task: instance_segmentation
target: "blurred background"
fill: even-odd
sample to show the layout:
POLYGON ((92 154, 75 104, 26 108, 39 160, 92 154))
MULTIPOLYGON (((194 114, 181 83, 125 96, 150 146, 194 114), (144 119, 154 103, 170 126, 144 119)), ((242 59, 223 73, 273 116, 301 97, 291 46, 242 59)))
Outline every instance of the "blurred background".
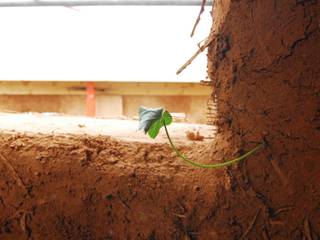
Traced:
POLYGON ((201 1, 123 1, 119 0, 83 1, 0 1, 0 108, 0 112, 52 112, 61 114, 109 118, 134 118, 140 105, 151 107, 163 107, 184 117, 186 121, 203 124, 206 120, 207 103, 211 93, 210 88, 200 82, 206 80, 206 52, 201 53, 181 74, 176 75, 176 71, 199 49, 198 44, 209 35, 211 23, 211 1, 208 2, 194 36, 190 37, 191 31, 200 10, 201 1))

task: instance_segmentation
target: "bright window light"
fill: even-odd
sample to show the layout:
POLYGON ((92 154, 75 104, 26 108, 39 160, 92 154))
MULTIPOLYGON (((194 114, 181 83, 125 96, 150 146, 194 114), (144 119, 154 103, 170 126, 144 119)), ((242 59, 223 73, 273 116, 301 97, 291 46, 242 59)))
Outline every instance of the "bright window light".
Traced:
POLYGON ((190 33, 201 6, 86 6, 77 7, 4 7, 0 8, 0 30, 1 34, 0 43, 0 80, 21 80, 100 81, 168 81, 197 82, 206 78, 206 53, 202 53, 181 75, 176 76, 176 70, 189 59, 197 49, 197 43, 207 37, 210 31, 211 21, 209 5, 203 15, 194 37, 190 39, 190 33))

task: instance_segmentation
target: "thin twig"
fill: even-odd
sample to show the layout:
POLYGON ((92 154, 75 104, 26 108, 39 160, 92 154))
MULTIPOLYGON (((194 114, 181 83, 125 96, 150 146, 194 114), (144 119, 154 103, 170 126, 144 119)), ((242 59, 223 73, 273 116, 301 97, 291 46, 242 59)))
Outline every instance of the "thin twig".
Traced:
POLYGON ((25 212, 23 212, 20 219, 20 227, 23 232, 26 232, 27 228, 27 217, 29 213, 25 212))
POLYGON ((122 199, 119 193, 117 193, 117 195, 120 201, 124 206, 130 210, 131 210, 130 206, 122 199))
POLYGON ((201 17, 202 13, 206 10, 205 9, 206 0, 202 0, 202 2, 201 6, 200 11, 194 25, 190 36, 193 37, 194 34, 197 26, 201 19, 201 17))
POLYGON ((262 235, 264 240, 270 240, 270 238, 266 229, 264 231, 263 229, 262 235))
POLYGON ((253 219, 248 228, 245 232, 240 238, 240 239, 244 239, 249 233, 252 229, 255 224, 256 221, 261 209, 258 209, 253 219))
POLYGON ((28 239, 32 239, 31 236, 31 230, 27 225, 27 221, 30 220, 31 220, 31 216, 32 212, 24 211, 22 211, 22 214, 20 218, 20 226, 21 230, 27 234, 28 239))
POLYGON ((279 209, 274 212, 274 215, 277 215, 283 212, 292 210, 294 208, 292 207, 288 206, 290 207, 284 207, 279 209))
POLYGON ((3 162, 9 170, 10 170, 13 177, 16 181, 19 186, 23 188, 24 188, 25 191, 28 192, 27 188, 24 184, 21 178, 18 174, 17 172, 8 160, 0 153, 0 157, 3 162))
POLYGON ((287 186, 288 182, 287 178, 283 173, 279 166, 274 162, 274 160, 269 161, 271 162, 271 164, 275 171, 278 175, 280 180, 283 185, 283 186, 287 186))
POLYGON ((206 38, 205 38, 199 42, 198 41, 197 45, 200 49, 202 43, 206 41, 208 38, 207 36, 206 38))
POLYGON ((272 225, 276 225, 281 226, 285 225, 285 222, 284 221, 276 220, 269 220, 269 223, 272 225))
POLYGON ((308 240, 313 240, 311 230, 309 220, 307 216, 304 221, 304 233, 307 239, 308 240))
POLYGON ((213 33, 212 35, 211 33, 203 45, 199 47, 199 48, 192 56, 189 60, 178 69, 176 73, 177 75, 181 73, 188 65, 190 65, 195 58, 209 46, 212 41, 214 37, 213 33))
POLYGON ((182 214, 174 213, 172 214, 180 218, 186 218, 186 216, 182 214))

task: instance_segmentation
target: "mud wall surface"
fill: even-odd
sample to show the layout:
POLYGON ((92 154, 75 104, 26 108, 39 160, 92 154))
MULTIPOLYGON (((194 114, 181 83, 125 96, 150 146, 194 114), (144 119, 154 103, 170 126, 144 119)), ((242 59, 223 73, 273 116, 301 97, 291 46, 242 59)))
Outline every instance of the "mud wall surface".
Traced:
POLYGON ((18 133, 0 134, 0 239, 167 239, 215 240, 248 239, 278 240, 289 239, 318 239, 320 235, 320 195, 319 184, 320 178, 319 149, 320 129, 320 58, 319 1, 285 0, 280 1, 218 0, 214 2, 213 14, 215 18, 212 31, 215 37, 209 49, 209 73, 218 105, 218 133, 216 141, 209 145, 180 146, 182 152, 194 160, 209 163, 236 156, 264 141, 265 148, 238 165, 218 170, 202 170, 191 168, 175 157, 168 145, 118 141, 105 137, 40 135, 29 135, 18 133))
MULTIPOLYGON (((199 235, 199 227, 209 219, 214 217, 214 209, 218 207, 216 199, 224 189, 228 187, 228 182, 223 181, 225 175, 222 170, 213 176, 211 172, 190 168, 177 159, 167 144, 153 144, 119 141, 106 137, 95 137, 71 135, 11 134, 5 134, 1 133, 0 141, 0 240, 38 239, 59 240, 70 239, 74 240, 139 239, 196 239, 199 235)), ((182 147, 181 151, 203 154, 196 144, 191 147, 182 147)), ((203 236, 217 237, 216 232, 212 229, 203 236)))
POLYGON ((235 1, 227 0, 223 1, 217 0, 214 4, 213 14, 214 20, 212 31, 214 39, 209 49, 209 60, 208 69, 218 106, 218 133, 217 144, 228 149, 247 149, 262 141, 266 142, 265 148, 258 155, 235 168, 227 170, 233 187, 225 196, 225 211, 216 217, 217 221, 230 226, 229 230, 221 229, 221 239, 237 239, 249 228, 249 239, 318 239, 320 235, 320 191, 319 187, 320 175, 320 64, 320 3, 316 0, 293 0, 255 1, 243 0, 235 1))

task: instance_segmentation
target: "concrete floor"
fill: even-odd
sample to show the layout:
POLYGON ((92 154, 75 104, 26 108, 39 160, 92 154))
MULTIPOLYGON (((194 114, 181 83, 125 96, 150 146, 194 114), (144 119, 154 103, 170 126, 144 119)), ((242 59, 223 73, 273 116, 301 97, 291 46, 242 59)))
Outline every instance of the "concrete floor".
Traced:
MULTIPOLYGON (((156 140, 152 140, 142 132, 138 130, 138 121, 132 120, 111 119, 95 118, 84 117, 64 116, 52 113, 34 114, 29 113, 23 114, 18 114, 0 113, 0 132, 11 132, 32 133, 55 134, 79 134, 111 136, 123 140, 149 142, 168 142, 163 128, 156 140)), ((179 123, 174 123, 168 126, 172 139, 176 142, 183 142, 185 143, 189 141, 185 132, 190 131, 194 132, 198 131, 203 136, 207 138, 212 138, 214 133, 214 127, 209 125, 201 124, 179 123)))

